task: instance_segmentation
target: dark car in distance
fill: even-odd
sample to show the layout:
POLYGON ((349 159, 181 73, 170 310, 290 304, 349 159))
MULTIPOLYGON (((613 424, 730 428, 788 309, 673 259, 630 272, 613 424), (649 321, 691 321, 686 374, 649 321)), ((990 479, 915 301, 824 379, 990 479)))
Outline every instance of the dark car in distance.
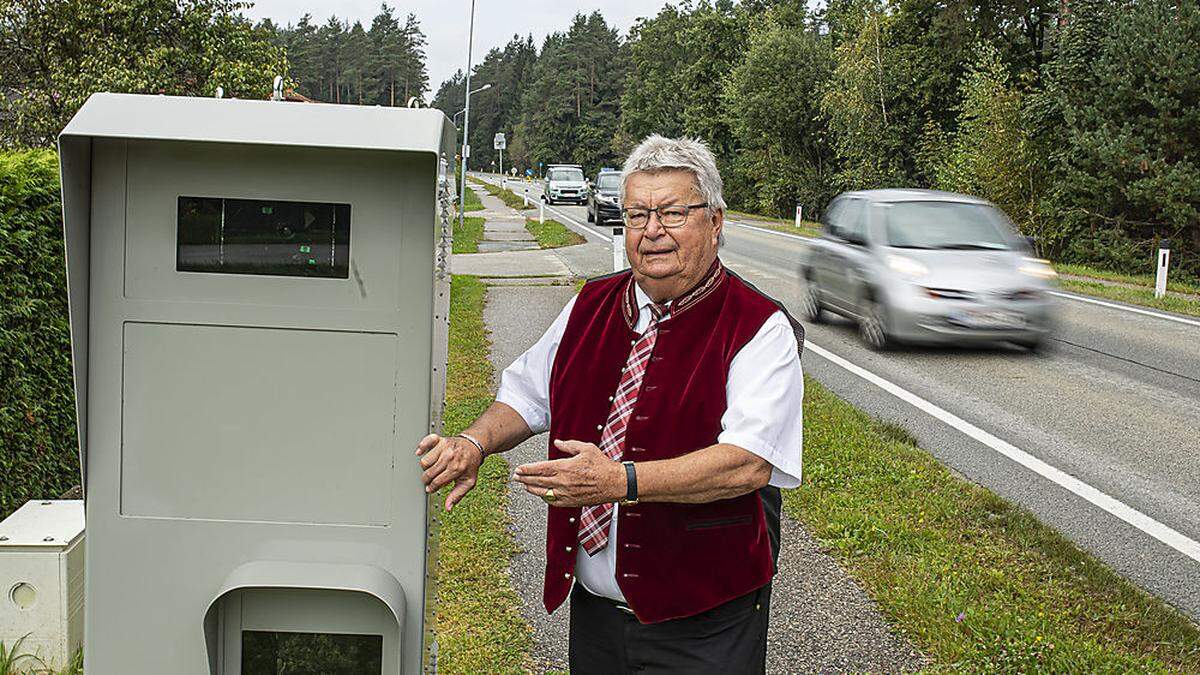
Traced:
POLYGON ((592 183, 587 202, 587 221, 601 224, 612 221, 620 221, 622 217, 620 198, 620 185, 621 175, 620 171, 613 169, 601 169, 592 183))

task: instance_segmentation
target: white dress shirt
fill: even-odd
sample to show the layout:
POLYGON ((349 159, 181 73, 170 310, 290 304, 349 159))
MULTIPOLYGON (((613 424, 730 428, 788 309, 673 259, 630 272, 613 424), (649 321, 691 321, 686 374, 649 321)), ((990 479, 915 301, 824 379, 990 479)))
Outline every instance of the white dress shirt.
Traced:
MULTIPOLYGON (((772 466, 770 485, 782 488, 794 488, 800 484, 802 464, 802 416, 803 378, 793 330, 783 312, 778 311, 769 317, 757 333, 732 360, 726 382, 727 408, 721 419, 722 430, 716 443, 736 445, 768 461, 772 466)), ((550 423, 549 393, 551 369, 575 301, 573 297, 539 341, 503 371, 496 399, 517 411, 535 434, 548 430, 550 423)), ((609 545, 592 557, 578 547, 575 577, 591 593, 623 602, 625 598, 617 584, 615 555, 618 517, 615 510, 610 524, 609 545)), ((635 283, 639 314, 635 329, 640 334, 648 327, 651 317, 647 307, 652 301, 635 283)), ((665 314, 660 323, 670 321, 670 314, 665 314)))

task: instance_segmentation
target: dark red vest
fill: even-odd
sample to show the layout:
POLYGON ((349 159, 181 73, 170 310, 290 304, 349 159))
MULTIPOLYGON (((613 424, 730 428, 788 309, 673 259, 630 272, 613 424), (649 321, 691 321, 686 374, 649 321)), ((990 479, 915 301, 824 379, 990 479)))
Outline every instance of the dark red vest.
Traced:
MULTIPOLYGON (((704 504, 644 503, 619 509, 618 538, 607 545, 616 547, 617 583, 640 622, 651 623, 698 614, 767 584, 774 573, 778 544, 780 494, 770 487, 740 497, 704 504)), ((672 316, 662 324, 627 431, 624 459, 637 462, 673 458, 717 443, 726 406, 726 380, 731 360, 780 306, 719 266, 713 278, 672 309, 672 316)), ((632 276, 628 271, 587 282, 577 298, 553 364, 550 387, 551 439, 570 439, 597 443, 633 339, 637 311, 631 290, 632 276)), ((547 563, 544 588, 544 605, 550 613, 563 603, 574 580, 580 508, 548 508, 547 563)), ((565 456, 550 445, 551 460, 565 456)))

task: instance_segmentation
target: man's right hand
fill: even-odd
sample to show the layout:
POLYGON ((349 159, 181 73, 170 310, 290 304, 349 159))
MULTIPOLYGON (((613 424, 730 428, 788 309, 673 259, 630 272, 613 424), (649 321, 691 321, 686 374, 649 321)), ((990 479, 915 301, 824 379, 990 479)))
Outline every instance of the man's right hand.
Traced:
POLYGON ((419 442, 416 453, 420 458, 419 462, 424 471, 422 478, 427 493, 432 493, 453 482, 454 486, 445 499, 445 510, 449 511, 476 485, 478 472, 483 459, 477 447, 462 437, 444 437, 431 433, 419 442))

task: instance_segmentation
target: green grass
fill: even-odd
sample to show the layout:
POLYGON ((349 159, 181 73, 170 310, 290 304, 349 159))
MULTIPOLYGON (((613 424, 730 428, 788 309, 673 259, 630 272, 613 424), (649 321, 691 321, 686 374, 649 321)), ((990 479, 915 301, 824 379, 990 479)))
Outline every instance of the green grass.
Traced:
POLYGON ((1200 672, 1200 628, 1162 602, 1135 587, 1030 514, 985 489, 958 478, 917 445, 902 428, 874 420, 810 379, 805 383, 805 485, 785 494, 785 510, 802 521, 869 593, 896 627, 934 660, 932 670, 978 672, 1200 672))
MULTIPOLYGON (((439 533, 437 638, 439 643, 439 671, 446 673, 481 673, 524 672, 532 644, 531 632, 520 613, 518 597, 508 578, 509 559, 518 549, 508 529, 507 507, 509 466, 501 456, 489 456, 481 470, 477 486, 444 518, 439 533)), ((455 275, 452 281, 449 350, 450 357, 443 428, 448 435, 462 430, 491 404, 492 367, 488 359, 490 345, 482 318, 485 287, 476 277, 455 275)))
POLYGON ((452 248, 452 253, 478 253, 478 244, 483 235, 485 219, 481 217, 465 217, 461 227, 456 219, 453 225, 454 229, 452 248))
POLYGON ((1151 288, 1135 288, 1108 285, 1098 282, 1059 278, 1059 284, 1063 290, 1086 295, 1110 299, 1131 304, 1139 305, 1187 315, 1200 316, 1200 301, 1170 295, 1155 299, 1151 288))
MULTIPOLYGON (((501 198, 507 206, 519 210, 530 208, 526 206, 522 195, 516 193, 510 190, 501 188, 486 182, 471 178, 470 180, 476 184, 481 186, 492 195, 501 198)), ((535 199, 531 196, 530 201, 531 206, 535 205, 535 199)))
MULTIPOLYGON (((1128 274, 1115 272, 1086 265, 1070 263, 1056 263, 1052 265, 1059 274, 1080 276, 1140 286, 1151 289, 1155 286, 1155 276, 1151 274, 1128 274)), ((1167 290, 1187 294, 1200 295, 1200 284, 1190 280, 1175 278, 1168 274, 1167 290)))
POLYGON ((820 224, 812 221, 802 221, 802 226, 798 228, 794 225, 794 220, 765 216, 732 210, 727 210, 727 216, 735 220, 749 220, 756 221, 748 224, 754 226, 807 237, 815 237, 820 235, 820 224))
POLYGON ((561 247, 581 244, 587 242, 583 237, 556 220, 546 219, 544 223, 539 223, 535 218, 527 218, 526 227, 535 237, 540 247, 544 249, 561 247))
POLYGON ((473 189, 468 188, 465 193, 464 207, 463 209, 465 213, 483 210, 485 208, 481 202, 479 197, 473 189))
POLYGON ((60 670, 55 670, 46 666, 45 662, 36 656, 25 652, 22 647, 26 638, 22 637, 16 640, 10 648, 0 641, 0 675, 83 675, 83 659, 82 650, 76 652, 67 666, 60 670))

